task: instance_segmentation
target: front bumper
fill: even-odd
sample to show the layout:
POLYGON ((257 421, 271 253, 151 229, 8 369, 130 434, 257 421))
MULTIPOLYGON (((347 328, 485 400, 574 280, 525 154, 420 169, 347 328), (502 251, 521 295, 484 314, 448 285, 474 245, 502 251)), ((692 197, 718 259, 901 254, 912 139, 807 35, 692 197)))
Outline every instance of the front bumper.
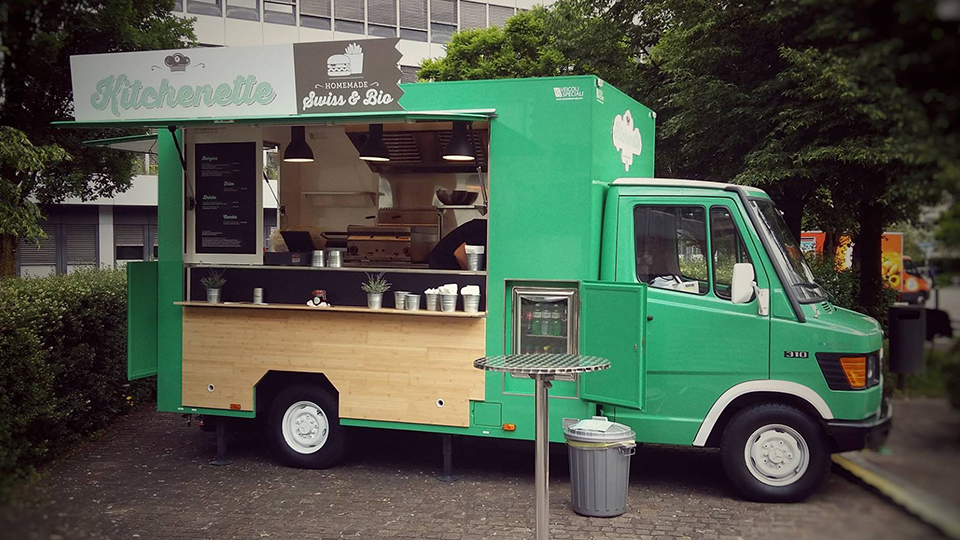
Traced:
POLYGON ((858 450, 866 448, 877 449, 886 441, 892 426, 892 407, 885 397, 882 401, 879 413, 875 416, 869 419, 861 421, 848 421, 836 420, 826 422, 826 432, 834 442, 834 452, 842 452, 858 450))

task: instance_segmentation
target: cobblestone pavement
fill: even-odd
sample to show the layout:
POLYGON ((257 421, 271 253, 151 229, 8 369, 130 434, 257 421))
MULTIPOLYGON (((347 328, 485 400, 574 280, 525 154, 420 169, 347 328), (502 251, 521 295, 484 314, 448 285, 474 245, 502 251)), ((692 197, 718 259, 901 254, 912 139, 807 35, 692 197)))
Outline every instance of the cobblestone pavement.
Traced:
MULTIPOLYGON (((179 416, 140 410, 115 422, 102 437, 53 465, 42 479, 17 491, 13 503, 0 509, 0 538, 53 540, 81 538, 142 539, 251 539, 428 538, 456 540, 533 538, 533 445, 461 438, 455 442, 455 461, 459 482, 439 483, 440 439, 438 435, 357 430, 349 460, 333 470, 307 471, 280 467, 273 462, 261 437, 237 434, 230 438, 232 466, 214 467, 207 464, 215 452, 215 436, 184 426, 179 416)), ((821 490, 803 504, 767 505, 743 502, 730 493, 721 472, 717 452, 645 447, 634 458, 627 514, 608 519, 578 517, 570 510, 568 474, 562 445, 552 454, 551 507, 552 539, 701 538, 774 538, 913 539, 937 537, 932 529, 842 477, 832 474, 821 490)))
POLYGON ((861 454, 871 462, 901 478, 953 504, 960 513, 960 411, 952 407, 947 399, 937 398, 914 398, 893 400, 894 427, 886 444, 887 454, 865 451, 861 454))

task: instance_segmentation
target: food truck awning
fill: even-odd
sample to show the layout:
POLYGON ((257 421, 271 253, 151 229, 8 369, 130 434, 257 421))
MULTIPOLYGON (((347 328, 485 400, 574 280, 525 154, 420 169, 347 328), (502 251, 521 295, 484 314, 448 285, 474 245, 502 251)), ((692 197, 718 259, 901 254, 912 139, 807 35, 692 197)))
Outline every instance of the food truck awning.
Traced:
POLYGON ((93 140, 83 142, 84 145, 89 146, 108 148, 116 150, 137 153, 157 154, 157 133, 150 133, 146 134, 93 140))
POLYGON ((228 125, 319 125, 387 123, 429 121, 485 121, 496 116, 496 109, 471 109, 465 110, 431 111, 385 111, 290 115, 225 118, 199 118, 195 117, 160 119, 123 119, 100 121, 57 121, 54 125, 65 128, 127 128, 136 127, 153 128, 192 127, 228 125))

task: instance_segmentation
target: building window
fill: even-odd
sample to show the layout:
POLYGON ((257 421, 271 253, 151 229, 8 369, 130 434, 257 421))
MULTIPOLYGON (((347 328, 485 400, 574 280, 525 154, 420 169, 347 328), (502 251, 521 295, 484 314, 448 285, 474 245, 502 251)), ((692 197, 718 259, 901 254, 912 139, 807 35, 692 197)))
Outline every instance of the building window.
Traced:
POLYGON ((187 12, 193 14, 207 15, 219 17, 223 15, 222 9, 221 0, 187 0, 187 12))
POLYGON ((39 240, 39 244, 21 239, 19 243, 18 254, 20 269, 20 276, 25 277, 32 276, 37 277, 57 274, 57 225, 43 227, 48 237, 39 240))
POLYGON ((431 0, 431 40, 435 43, 447 43, 450 39, 457 29, 457 5, 456 0, 431 0))
POLYGON ((487 5, 482 3, 466 1, 460 1, 460 23, 461 29, 474 29, 487 27, 487 5))
POLYGON ((396 37, 397 15, 397 0, 367 0, 368 16, 368 34, 380 37, 396 37))
POLYGON ((489 26, 504 26, 507 20, 515 14, 515 10, 511 7, 498 6, 490 4, 489 7, 489 26))
POLYGON ((71 224, 64 224, 66 271, 68 272, 81 267, 94 267, 98 266, 97 245, 97 224, 71 224))
POLYGON ((296 5, 295 0, 264 0, 264 22, 294 26, 296 23, 295 13, 296 5))
POLYGON ((330 30, 332 13, 330 0, 301 0, 300 5, 300 22, 301 26, 325 30, 330 30))
POLYGON ((358 34, 364 34, 364 17, 365 13, 364 0, 337 0, 335 3, 335 15, 334 30, 338 32, 344 32, 358 34))
POLYGON ((400 0, 400 38, 425 42, 427 41, 427 0, 400 0))
POLYGON ((418 81, 417 73, 420 67, 412 66, 406 66, 400 65, 401 73, 401 83, 413 83, 418 81))
POLYGON ((252 21, 259 21, 259 0, 226 0, 226 17, 252 21))
POLYGON ((182 12, 183 10, 183 0, 174 0, 173 11, 182 12))
POLYGON ((95 267, 100 263, 97 251, 98 235, 98 225, 91 223, 48 223, 42 227, 48 237, 40 240, 39 248, 36 243, 20 240, 19 253, 20 276, 43 276, 66 273, 84 267, 95 267))
POLYGON ((148 256, 144 249, 147 230, 147 225, 131 224, 116 224, 114 228, 115 258, 117 262, 122 262, 134 260, 146 260, 148 256))

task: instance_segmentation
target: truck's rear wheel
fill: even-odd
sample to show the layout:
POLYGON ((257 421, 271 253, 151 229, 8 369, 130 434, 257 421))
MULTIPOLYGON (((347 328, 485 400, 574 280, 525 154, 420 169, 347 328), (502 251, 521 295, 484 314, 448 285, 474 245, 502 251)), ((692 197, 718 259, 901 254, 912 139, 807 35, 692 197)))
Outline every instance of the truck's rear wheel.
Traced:
POLYGON ((337 402, 335 396, 326 390, 316 386, 306 385, 295 385, 281 391, 273 401, 269 409, 267 427, 270 443, 274 453, 281 462, 289 466, 301 468, 326 468, 332 466, 342 458, 346 448, 345 433, 339 422, 337 402))
POLYGON ((805 499, 820 485, 829 467, 830 455, 828 443, 819 424, 799 409, 781 404, 765 404, 751 407, 737 413, 723 431, 721 446, 721 458, 725 472, 736 490, 747 499, 763 502, 796 502, 805 499))

